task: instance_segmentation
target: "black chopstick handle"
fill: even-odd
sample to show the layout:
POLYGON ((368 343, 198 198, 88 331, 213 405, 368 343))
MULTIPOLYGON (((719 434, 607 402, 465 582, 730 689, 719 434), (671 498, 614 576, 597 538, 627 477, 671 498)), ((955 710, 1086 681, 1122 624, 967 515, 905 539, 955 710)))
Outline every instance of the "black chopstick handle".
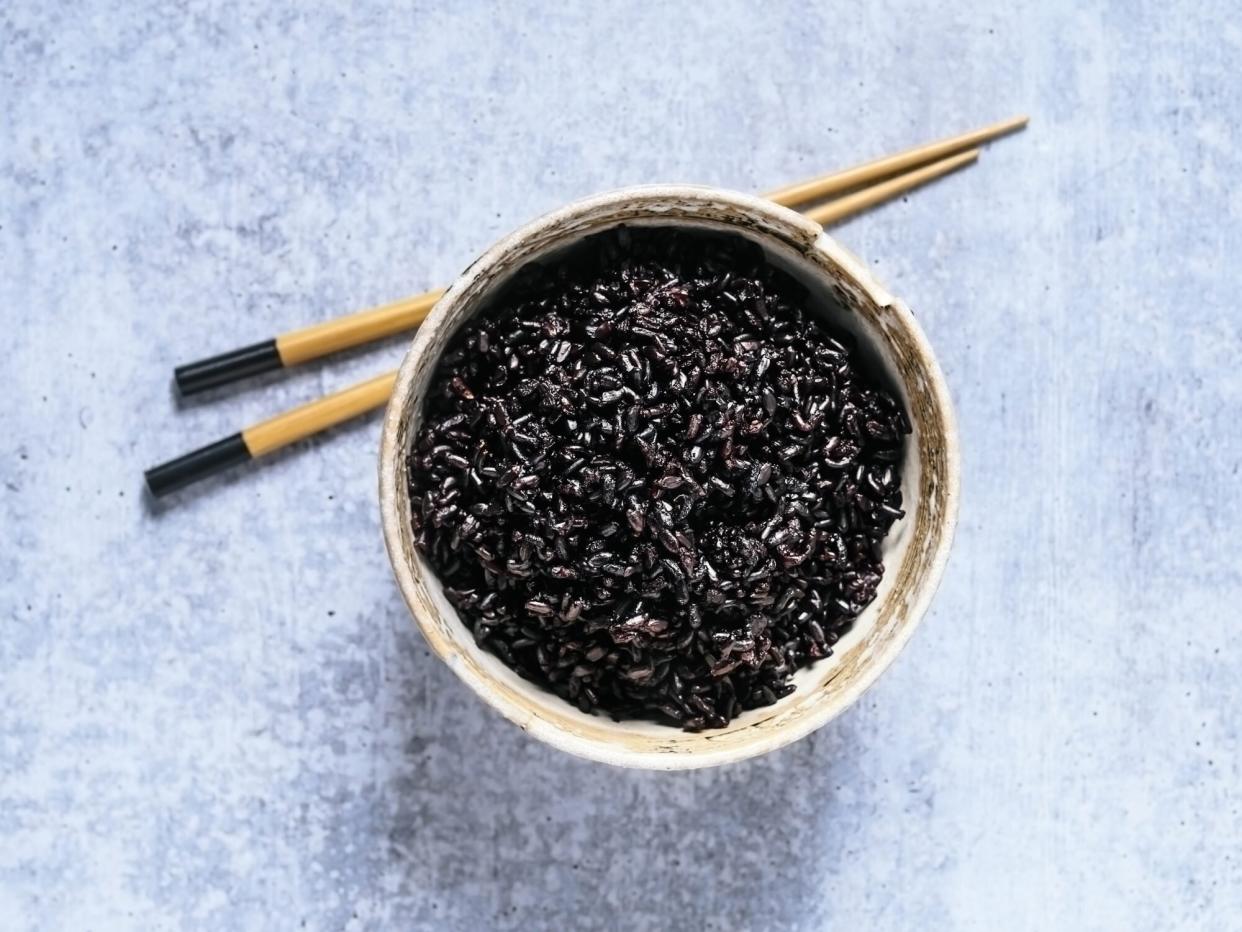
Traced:
POLYGON ((161 497, 216 473, 251 460, 252 455, 240 432, 224 439, 147 470, 144 475, 148 489, 154 497, 161 497))
POLYGON ((282 368, 283 364, 275 338, 177 367, 174 373, 175 382, 181 395, 187 396, 262 373, 282 368))

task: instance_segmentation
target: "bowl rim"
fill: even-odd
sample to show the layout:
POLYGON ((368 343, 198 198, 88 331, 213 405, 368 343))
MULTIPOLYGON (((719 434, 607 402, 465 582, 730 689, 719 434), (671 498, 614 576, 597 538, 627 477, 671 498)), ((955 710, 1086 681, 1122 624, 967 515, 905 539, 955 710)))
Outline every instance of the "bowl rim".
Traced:
MULTIPOLYGON (((854 704, 894 661, 921 622, 939 586, 955 536, 960 496, 960 450, 957 422, 948 387, 928 340, 907 305, 876 281, 865 264, 838 243, 819 226, 793 210, 755 196, 716 187, 693 185, 641 185, 621 188, 579 199, 526 223, 489 247, 456 278, 427 316, 404 355, 383 420, 379 456, 379 502, 384 543, 405 605, 432 651, 488 705, 535 738, 575 756, 624 767, 658 770, 694 769, 742 760, 782 748, 828 723, 854 704), (764 732, 758 740, 728 749, 706 745, 677 753, 633 749, 618 741, 614 743, 582 737, 545 720, 512 702, 487 676, 461 661, 456 647, 448 644, 423 617, 413 561, 407 559, 400 542, 407 517, 399 507, 399 482, 403 481, 400 428, 425 353, 448 315, 472 283, 491 272, 521 245, 550 229, 606 208, 671 201, 689 200, 757 214, 840 266, 873 303, 889 307, 910 339, 927 375, 927 390, 943 423, 945 504, 938 543, 926 557, 926 570, 921 584, 911 592, 905 621, 830 703, 764 732)), ((676 220, 676 213, 651 210, 648 219, 676 220)), ((773 230, 751 228, 747 231, 760 238, 774 239, 773 230)), ((725 226, 731 224, 728 216, 718 217, 725 226)))

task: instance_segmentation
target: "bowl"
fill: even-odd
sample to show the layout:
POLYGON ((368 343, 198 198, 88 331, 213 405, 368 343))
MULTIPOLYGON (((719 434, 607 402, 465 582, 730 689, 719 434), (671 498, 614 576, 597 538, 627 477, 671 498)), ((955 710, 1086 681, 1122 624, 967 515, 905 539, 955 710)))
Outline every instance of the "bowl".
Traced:
POLYGON ((753 196, 696 186, 645 186, 619 190, 581 200, 534 221, 498 242, 461 274, 422 324, 402 363, 384 421, 379 462, 380 507, 385 542, 401 594, 429 646, 482 700, 534 737, 571 754, 614 765, 663 770, 698 768, 738 761, 782 747, 832 720, 855 702, 896 658, 926 611, 945 566, 955 526, 959 492, 959 454, 955 420, 944 379, 926 339, 908 308, 877 283, 861 262, 800 214, 753 196), (674 226, 732 233, 760 244, 772 262, 809 286, 813 308, 856 336, 862 356, 900 395, 913 427, 903 466, 904 517, 895 525, 883 545, 885 577, 877 595, 828 657, 798 672, 794 692, 771 706, 745 712, 722 729, 690 733, 657 722, 623 721, 587 714, 519 675, 477 645, 413 541, 407 485, 408 458, 437 361, 458 329, 524 266, 593 234, 622 224, 674 226))

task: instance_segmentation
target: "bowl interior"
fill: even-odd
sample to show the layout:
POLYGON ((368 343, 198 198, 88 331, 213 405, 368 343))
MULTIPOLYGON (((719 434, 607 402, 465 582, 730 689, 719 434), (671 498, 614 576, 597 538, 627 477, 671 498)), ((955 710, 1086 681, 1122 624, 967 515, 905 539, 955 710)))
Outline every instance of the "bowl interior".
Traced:
POLYGON ((938 368, 910 312, 876 285, 862 265, 802 216, 751 197, 706 189, 644 188, 603 195, 556 212, 506 238, 466 271, 423 325, 402 366, 386 418, 381 453, 381 500, 386 542, 403 595, 430 645, 481 697, 529 732, 571 753, 617 764, 667 769, 702 766, 751 756, 788 743, 839 714, 878 676, 904 644, 935 588, 950 542, 956 510, 956 437, 946 392, 938 368), (493 655, 481 650, 443 593, 436 576, 413 544, 406 481, 408 454, 422 414, 422 400, 440 354, 463 323, 483 309, 521 267, 572 246, 586 236, 619 225, 671 225, 742 236, 760 245, 771 262, 807 286, 815 312, 856 337, 865 363, 899 394, 914 427, 902 466, 905 517, 895 525, 883 544, 885 576, 876 598, 836 646, 832 656, 796 673, 795 692, 772 706, 743 713, 724 729, 691 734, 655 722, 613 720, 585 713, 516 674, 493 655))

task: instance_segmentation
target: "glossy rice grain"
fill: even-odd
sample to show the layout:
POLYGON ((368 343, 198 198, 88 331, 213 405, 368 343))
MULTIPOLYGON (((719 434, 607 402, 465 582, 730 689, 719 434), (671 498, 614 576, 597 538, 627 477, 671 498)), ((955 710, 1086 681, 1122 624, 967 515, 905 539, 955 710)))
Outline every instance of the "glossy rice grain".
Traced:
POLYGON ((766 262, 761 249, 741 239, 648 228, 620 229, 596 236, 553 262, 527 268, 490 308, 458 332, 435 373, 411 460, 409 484, 415 538, 477 642, 524 676, 588 712, 654 719, 692 730, 722 727, 744 710, 770 704, 793 691, 792 673, 825 656, 875 594, 883 573, 878 546, 902 512, 899 468, 909 423, 899 403, 864 371, 848 336, 831 330, 807 308, 805 289, 766 262))

